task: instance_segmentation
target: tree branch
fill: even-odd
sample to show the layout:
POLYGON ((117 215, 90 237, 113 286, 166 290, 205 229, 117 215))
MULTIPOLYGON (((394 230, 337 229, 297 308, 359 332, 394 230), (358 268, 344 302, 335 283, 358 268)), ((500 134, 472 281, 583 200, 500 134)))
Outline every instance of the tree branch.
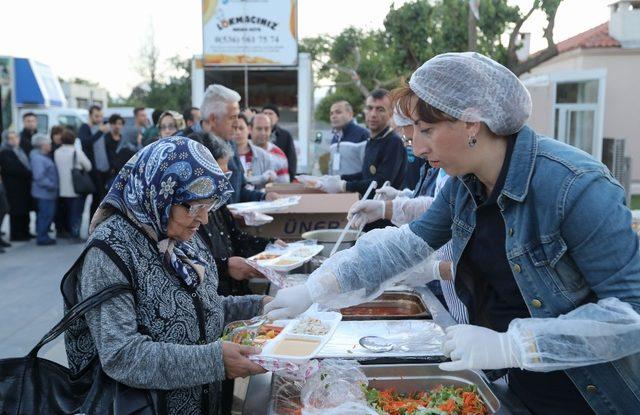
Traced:
POLYGON ((517 21, 513 30, 510 35, 507 50, 507 63, 510 68, 518 64, 518 60, 516 52, 517 50, 517 39, 521 29, 523 25, 533 13, 540 5, 540 0, 535 0, 531 8, 521 19, 517 21))
MULTIPOLYGON (((547 9, 547 18, 548 24, 544 31, 544 36, 547 41, 547 48, 539 52, 522 62, 519 62, 515 51, 515 40, 513 45, 511 44, 511 40, 518 36, 515 30, 511 33, 508 54, 509 67, 517 77, 518 76, 529 71, 540 64, 556 56, 558 53, 557 47, 553 39, 553 31, 558 7, 554 7, 550 14, 547 9)), ((538 1, 537 2, 533 5, 537 5, 538 1)), ((531 11, 527 14, 530 15, 531 11)))
POLYGON ((339 72, 349 75, 353 83, 359 90, 365 98, 369 95, 370 91, 366 86, 362 84, 361 79, 358 73, 355 69, 334 64, 328 63, 324 63, 327 68, 333 69, 339 72))

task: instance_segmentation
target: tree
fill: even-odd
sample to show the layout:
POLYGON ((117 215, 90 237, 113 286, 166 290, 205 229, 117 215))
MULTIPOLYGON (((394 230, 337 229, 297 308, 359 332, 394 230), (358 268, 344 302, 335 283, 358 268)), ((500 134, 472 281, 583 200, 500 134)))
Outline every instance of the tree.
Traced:
POLYGON ((536 66, 550 59, 558 54, 557 48, 553 38, 553 32, 556 14, 562 0, 535 0, 532 6, 527 13, 523 15, 517 20, 509 38, 509 43, 507 49, 507 65, 517 76, 527 72, 536 66), (529 17, 539 8, 546 14, 547 20, 547 25, 544 30, 543 34, 547 42, 547 48, 531 56, 523 62, 519 61, 516 54, 518 47, 518 39, 522 26, 529 17))
POLYGON ((135 68, 144 81, 133 88, 125 103, 130 106, 140 106, 181 111, 191 106, 191 64, 190 59, 185 59, 178 56, 171 57, 166 61, 165 70, 161 72, 160 65, 160 51, 155 43, 153 27, 151 24, 150 29, 139 51, 138 63, 135 68))
POLYGON ((160 51, 158 47, 155 43, 155 38, 153 25, 150 21, 147 34, 139 50, 138 62, 135 68, 142 78, 152 86, 158 81, 158 67, 160 51))
MULTIPOLYGON (((384 21, 384 30, 365 31, 351 26, 335 37, 325 35, 301 40, 300 50, 311 53, 318 82, 330 85, 333 90, 319 103, 316 114, 319 119, 328 120, 328 106, 339 99, 346 99, 358 110, 371 89, 379 87, 392 88, 403 83, 417 67, 432 57, 444 52, 460 52, 468 50, 469 33, 467 24, 470 12, 468 0, 413 0, 397 8, 392 4, 384 21)), ((480 0, 480 18, 477 24, 477 41, 476 50, 497 60, 519 75, 557 54, 552 34, 556 11, 562 0, 534 0, 531 8, 524 15, 518 7, 509 5, 506 0, 480 0), (535 10, 542 10, 547 16, 548 24, 544 31, 549 47, 523 62, 518 61, 516 54, 519 46, 519 35, 523 24, 535 10), (509 33, 509 43, 505 45, 502 38, 509 33)))
POLYGON ((191 63, 189 59, 183 59, 177 56, 168 59, 168 65, 170 69, 171 73, 166 80, 159 79, 154 82, 146 82, 135 87, 127 100, 128 105, 133 106, 142 106, 163 109, 173 109, 181 112, 186 108, 191 106, 191 63))

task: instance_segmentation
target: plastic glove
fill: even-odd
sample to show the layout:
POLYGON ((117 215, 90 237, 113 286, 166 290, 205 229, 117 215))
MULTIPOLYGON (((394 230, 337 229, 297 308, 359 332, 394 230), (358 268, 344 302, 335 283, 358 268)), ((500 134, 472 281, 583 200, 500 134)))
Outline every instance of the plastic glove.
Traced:
POLYGON ((381 195, 381 199, 387 201, 392 200, 398 197, 404 196, 405 197, 412 197, 413 192, 408 189, 398 190, 390 186, 384 186, 381 188, 376 190, 376 194, 381 195))
POLYGON ((383 219, 385 214, 385 201, 379 200, 362 200, 364 201, 359 201, 353 204, 349 210, 347 218, 349 220, 355 217, 352 226, 355 229, 359 229, 365 225, 380 219, 383 219))
POLYGON ((473 369, 499 369, 521 367, 520 359, 517 353, 517 346, 513 338, 507 333, 500 333, 487 328, 470 325, 456 325, 446 329, 446 337, 444 345, 444 353, 451 358, 452 362, 444 362, 439 365, 439 369, 451 371, 473 369))
POLYGON ((429 208, 433 202, 434 198, 427 196, 422 196, 414 198, 409 198, 402 196, 397 196, 392 202, 392 210, 391 221, 394 225, 399 226, 409 223, 423 215, 429 208))
POLYGON ((319 178, 316 184, 317 188, 327 193, 341 193, 346 191, 346 181, 341 179, 340 176, 323 176, 319 178))
POLYGON ((264 311, 269 319, 274 320, 289 318, 295 317, 308 309, 313 303, 309 289, 306 284, 303 284, 295 286, 281 289, 277 293, 274 299, 264 307, 264 311))

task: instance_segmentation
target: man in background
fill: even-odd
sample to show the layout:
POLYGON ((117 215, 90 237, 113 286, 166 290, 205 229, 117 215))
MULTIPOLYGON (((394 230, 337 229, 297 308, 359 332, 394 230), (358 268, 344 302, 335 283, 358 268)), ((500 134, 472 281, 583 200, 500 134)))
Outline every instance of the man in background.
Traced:
POLYGON ((268 152, 271 157, 271 165, 277 176, 275 183, 286 183, 290 182, 290 176, 288 168, 288 162, 287 157, 283 151, 276 145, 269 141, 272 134, 271 127, 271 119, 265 113, 261 113, 255 115, 251 124, 251 140, 254 145, 268 152))
POLYGON ((293 139, 289 131, 284 129, 278 125, 280 115, 279 108, 274 104, 268 104, 263 107, 262 112, 270 118, 272 132, 270 140, 284 152, 287 158, 288 171, 291 179, 295 178, 297 166, 297 155, 293 139))
POLYGON ((191 107, 183 112, 183 118, 186 125, 185 129, 178 135, 188 136, 190 134, 194 132, 200 131, 201 127, 200 128, 201 113, 199 108, 195 107, 191 107))
POLYGON ((333 131, 333 136, 330 148, 329 175, 341 175, 345 180, 355 179, 361 172, 364 159, 364 153, 369 133, 366 129, 359 126, 355 121, 353 115, 353 109, 350 103, 344 100, 340 100, 332 104, 330 110, 330 120, 333 131))
POLYGON ((37 134, 37 118, 35 114, 31 112, 28 112, 22 115, 23 124, 23 128, 20 134, 20 146, 24 151, 28 156, 33 148, 31 140, 33 135, 37 134))
POLYGON ((88 123, 82 124, 78 132, 78 136, 81 142, 83 151, 89 159, 93 167, 90 172, 96 191, 93 195, 90 211, 90 217, 93 216, 106 192, 106 185, 110 169, 105 142, 104 136, 109 130, 109 125, 103 122, 103 113, 101 107, 93 104, 89 109, 89 118, 88 123))

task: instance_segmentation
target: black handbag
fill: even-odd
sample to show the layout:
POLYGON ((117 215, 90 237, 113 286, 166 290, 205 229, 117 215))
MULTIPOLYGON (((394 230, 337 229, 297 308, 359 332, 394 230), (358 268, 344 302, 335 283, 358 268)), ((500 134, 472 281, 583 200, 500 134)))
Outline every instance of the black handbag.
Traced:
MULTIPOLYGON (((64 317, 47 333, 25 357, 4 359, 0 359, 0 415, 35 414, 130 414, 151 415, 160 413, 158 397, 153 391, 132 388, 116 381, 105 374, 97 356, 78 373, 74 374, 67 368, 57 363, 37 356, 39 350, 64 332, 76 321, 85 315, 89 310, 118 295, 132 291, 130 284, 114 284, 78 303, 68 310, 64 317)), ((81 255, 65 278, 81 261, 90 246, 97 246, 91 243, 81 255)))
POLYGON ((94 184, 88 172, 83 169, 85 168, 76 168, 77 156, 75 148, 74 150, 73 161, 71 173, 72 177, 72 181, 74 192, 80 195, 86 195, 95 193, 96 189, 94 184))

